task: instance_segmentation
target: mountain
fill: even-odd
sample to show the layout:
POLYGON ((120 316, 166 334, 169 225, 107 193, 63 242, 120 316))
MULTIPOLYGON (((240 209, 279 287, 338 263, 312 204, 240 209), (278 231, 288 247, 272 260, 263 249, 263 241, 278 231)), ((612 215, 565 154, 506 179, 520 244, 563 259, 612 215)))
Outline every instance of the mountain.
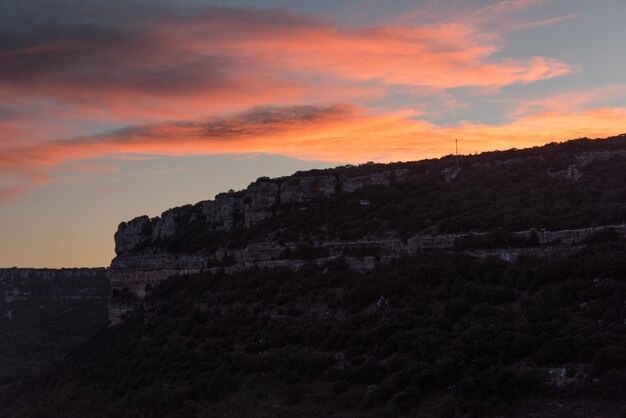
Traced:
POLYGON ((155 219, 142 216, 120 224, 115 236, 117 257, 111 263, 111 283, 114 292, 109 312, 110 323, 116 323, 140 306, 147 290, 171 275, 225 270, 233 272, 252 267, 285 267, 295 270, 305 263, 340 256, 346 257, 353 267, 361 270, 374 267, 374 262, 426 250, 466 250, 476 256, 496 255, 511 261, 522 255, 542 256, 573 252, 586 241, 604 233, 624 236, 626 215, 626 135, 602 140, 583 139, 529 149, 402 163, 361 165, 309 171, 278 179, 260 178, 243 191, 218 194, 215 199, 168 210, 155 219))
POLYGON ((218 195, 215 199, 168 210, 157 218, 139 217, 120 225, 115 235, 116 255, 109 270, 112 291, 109 306, 110 329, 102 330, 52 369, 2 395, 1 406, 10 416, 178 416, 225 417, 326 416, 343 417, 384 416, 457 417, 501 416, 619 417, 626 411, 626 135, 602 140, 582 139, 536 148, 404 163, 368 164, 305 172, 278 179, 261 178, 242 191, 218 195))

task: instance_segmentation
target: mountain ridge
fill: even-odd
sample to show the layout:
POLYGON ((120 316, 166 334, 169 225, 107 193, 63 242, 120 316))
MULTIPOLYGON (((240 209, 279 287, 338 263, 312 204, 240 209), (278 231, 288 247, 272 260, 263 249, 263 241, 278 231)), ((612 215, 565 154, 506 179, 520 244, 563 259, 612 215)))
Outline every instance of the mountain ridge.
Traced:
MULTIPOLYGON (((385 262, 402 255, 431 250, 465 251, 476 257, 497 256, 510 262, 521 256, 553 256, 571 253, 595 235, 613 233, 616 239, 625 235, 626 203, 614 189, 612 199, 601 214, 594 195, 608 186, 605 165, 620 166, 626 157, 626 135, 602 140, 581 139, 522 150, 513 150, 458 157, 452 156, 415 162, 380 164, 368 163, 361 165, 309 171, 275 179, 259 178, 244 190, 218 194, 214 201, 204 201, 164 211, 161 217, 150 218, 143 216, 121 223, 115 235, 117 257, 112 260, 110 274, 113 291, 109 311, 110 324, 118 324, 135 310, 152 287, 169 276, 223 270, 231 273, 252 267, 285 267, 295 270, 313 261, 321 265, 332 258, 347 256, 351 267, 360 271, 374 268, 376 262, 385 262), (483 206, 489 211, 484 194, 493 195, 506 186, 507 175, 523 186, 508 193, 516 206, 504 214, 519 218, 506 227, 500 219, 488 218, 482 223, 493 227, 480 226, 470 217, 459 223, 465 227, 445 225, 446 216, 464 217, 462 213, 442 206, 438 200, 461 201, 480 218, 483 206), (572 209, 579 205, 579 193, 585 186, 587 209, 567 222, 554 223, 554 209, 546 205, 541 216, 531 212, 525 219, 517 213, 527 209, 521 196, 526 194, 533 199, 546 198, 554 200, 553 206, 566 202, 572 209), (411 205, 421 205, 422 196, 412 189, 414 184, 435 197, 433 202, 413 215, 411 205), (401 211, 418 221, 407 228, 397 224, 401 211), (354 215, 365 214, 373 228, 365 228, 353 221, 354 215), (358 231, 345 235, 345 223, 354 223, 358 231), (301 224, 309 217, 317 217, 317 223, 308 222, 306 231, 301 224), (439 216, 439 225, 432 220, 424 222, 420 217, 439 216), (533 189, 542 187, 545 195, 535 197, 533 189), (502 176, 501 185, 495 184, 493 175, 502 176), (552 196, 554 190, 560 190, 559 199, 552 196), (551 222, 541 224, 543 218, 548 218, 551 222), (528 229, 515 229, 516 224, 528 229), (447 227, 452 233, 442 233, 447 227)), ((509 202, 504 200, 491 206, 498 210, 509 202)))
MULTIPOLYGON (((131 253, 146 246, 163 241, 176 234, 177 219, 186 208, 199 206, 208 229, 227 231, 236 227, 249 227, 270 217, 272 208, 282 204, 307 202, 317 197, 329 197, 342 193, 352 193, 365 187, 378 186, 388 186, 393 183, 410 181, 425 172, 429 174, 430 168, 419 167, 434 162, 434 170, 439 169, 442 177, 448 182, 454 181, 461 168, 494 167, 518 164, 529 159, 545 159, 545 153, 559 149, 561 159, 567 154, 574 159, 564 166, 562 161, 555 161, 555 169, 549 167, 545 173, 552 178, 579 179, 580 169, 598 160, 606 160, 613 156, 626 156, 626 134, 615 137, 592 140, 585 138, 519 150, 496 151, 466 156, 448 156, 436 159, 382 164, 368 163, 357 166, 349 165, 326 169, 315 169, 277 178, 261 177, 242 190, 217 194, 214 200, 201 201, 193 205, 186 205, 166 210, 159 216, 151 218, 145 215, 120 224, 116 233, 116 254, 131 253)), ((194 213, 187 221, 192 222, 201 219, 200 213, 194 213)))

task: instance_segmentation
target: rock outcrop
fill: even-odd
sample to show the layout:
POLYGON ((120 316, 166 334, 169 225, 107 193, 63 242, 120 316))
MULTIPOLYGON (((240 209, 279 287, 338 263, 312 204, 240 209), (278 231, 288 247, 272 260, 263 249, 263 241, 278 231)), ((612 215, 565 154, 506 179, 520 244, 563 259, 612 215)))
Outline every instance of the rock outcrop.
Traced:
POLYGON ((582 177, 583 173, 579 170, 575 164, 570 164, 567 169, 559 171, 554 172, 550 171, 547 172, 550 177, 555 178, 559 178, 577 181, 582 177))
MULTIPOLYGON (((260 178, 241 191, 218 194, 215 199, 164 211, 161 216, 152 219, 142 216, 120 224, 115 235, 116 256, 109 271, 113 295, 109 311, 111 324, 115 324, 143 303, 143 299, 154 285, 170 276, 182 276, 198 272, 222 270, 229 273, 252 267, 284 267, 296 269, 309 262, 322 263, 337 257, 347 258, 350 267, 359 270, 373 268, 376 263, 421 251, 465 251, 476 257, 496 256, 512 262, 521 255, 554 256, 575 251, 604 229, 610 229, 622 238, 626 236, 624 224, 556 231, 530 230, 508 233, 511 245, 493 246, 494 239, 487 232, 471 232, 452 234, 437 234, 438 225, 420 231, 385 230, 384 221, 376 224, 377 231, 359 231, 360 240, 338 240, 336 231, 329 233, 328 221, 313 234, 302 234, 296 229, 280 235, 291 220, 323 206, 325 199, 342 199, 346 195, 371 187, 372 198, 383 189, 397 183, 441 185, 446 190, 459 189, 461 183, 486 170, 517 170, 523 164, 538 175, 565 181, 584 181, 582 169, 593 176, 592 162, 625 157, 626 151, 619 149, 576 153, 558 154, 558 167, 571 162, 566 170, 550 171, 551 158, 538 152, 509 152, 510 158, 503 158, 500 154, 468 160, 447 158, 419 163, 400 163, 390 166, 379 166, 369 162, 363 166, 314 171, 276 179, 260 178), (263 222, 288 213, 287 223, 264 229, 263 222), (203 250, 189 250, 188 240, 196 239, 198 230, 203 250), (239 238, 245 229, 262 230, 253 240, 239 238), (303 246, 313 250, 297 251, 303 246)), ((406 214, 411 209, 389 200, 385 207, 369 196, 361 196, 353 202, 375 223, 377 209, 406 214)))
POLYGON ((584 167, 596 161, 602 161, 607 160, 614 157, 626 157, 626 150, 621 150, 610 150, 602 151, 586 152, 576 155, 575 158, 580 166, 584 167))
POLYGON ((154 223, 148 216, 144 215, 144 216, 137 217, 128 222, 123 222, 119 225, 114 237, 115 243, 115 250, 117 254, 131 253, 138 250, 150 240, 154 229, 153 224, 154 223))
POLYGON ((288 178, 281 182, 280 187, 280 203, 287 204, 297 202, 304 202, 310 200, 314 197, 322 196, 323 197, 329 197, 337 193, 337 176, 324 176, 312 177, 306 176, 304 177, 294 177, 288 178))
POLYGON ((445 169, 441 171, 441 173, 446 183, 449 183, 455 180, 459 174, 461 170, 457 167, 449 167, 445 169))
POLYGON ((243 191, 218 194, 215 199, 198 203, 200 220, 197 215, 191 220, 180 215, 184 208, 176 208, 167 210, 159 217, 151 219, 146 216, 141 216, 120 224, 115 235, 115 251, 118 256, 135 253, 154 248, 163 240, 175 235, 177 231, 192 221, 199 222, 200 227, 215 231, 229 231, 236 227, 250 227, 275 215, 280 205, 303 203, 319 198, 326 198, 339 193, 351 193, 363 188, 373 186, 389 186, 392 181, 404 182, 416 175, 406 168, 393 171, 376 172, 365 175, 344 175, 295 176, 276 179, 260 178, 243 191))

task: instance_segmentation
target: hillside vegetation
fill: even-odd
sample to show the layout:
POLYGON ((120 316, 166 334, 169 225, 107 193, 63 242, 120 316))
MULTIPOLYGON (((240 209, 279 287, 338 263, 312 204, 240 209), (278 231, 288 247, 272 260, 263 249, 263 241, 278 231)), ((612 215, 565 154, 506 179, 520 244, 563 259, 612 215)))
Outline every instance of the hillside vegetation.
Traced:
MULTIPOLYGON (((522 408, 526 400, 543 399, 569 404, 571 399, 597 401, 623 408, 626 385, 626 333, 624 305, 626 298, 626 262, 624 241, 593 244, 580 254, 563 260, 522 260, 511 265, 498 259, 475 260, 461 255, 439 253, 403 259, 361 275, 351 271, 339 260, 322 267, 309 266, 295 273, 283 269, 255 270, 236 275, 203 275, 165 280, 148 298, 145 315, 101 333, 36 382, 21 388, 10 398, 9 409, 14 416, 276 416, 396 416, 421 413, 436 417, 506 415, 522 408)), ((588 416, 566 408, 561 416, 588 416)))
POLYGON ((106 325, 106 310, 110 289, 105 269, 14 269, 0 269, 0 391, 41 373, 49 368, 106 325))

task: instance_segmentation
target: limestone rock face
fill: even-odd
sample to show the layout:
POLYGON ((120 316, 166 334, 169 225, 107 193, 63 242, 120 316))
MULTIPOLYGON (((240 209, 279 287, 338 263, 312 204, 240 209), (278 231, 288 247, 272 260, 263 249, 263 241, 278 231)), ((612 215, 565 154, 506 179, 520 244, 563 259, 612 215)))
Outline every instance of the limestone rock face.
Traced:
POLYGON ((345 193, 350 193, 368 186, 389 186, 391 183, 391 171, 386 171, 378 173, 372 173, 368 175, 360 176, 352 176, 340 175, 340 183, 341 191, 345 193))
POLYGON ((216 202, 218 210, 218 216, 220 225, 218 225, 216 229, 221 230, 231 230, 235 225, 235 215, 239 208, 239 200, 235 197, 230 194, 221 194, 216 197, 216 202))
MULTIPOLYGON (((144 297, 154 285, 170 276, 179 276, 199 272, 223 271, 228 274, 254 267, 286 267, 295 270, 310 262, 323 263, 336 257, 347 256, 350 267, 360 271, 373 268, 375 264, 405 255, 425 251, 464 251, 475 257, 496 256, 508 261, 515 261, 519 256, 528 254, 549 256, 572 251, 585 244, 585 240, 607 228, 612 229, 622 239, 626 239, 626 226, 620 225, 557 231, 531 230, 511 233, 530 240, 535 244, 517 248, 462 250, 456 241, 486 233, 474 232, 454 234, 439 234, 437 228, 430 228, 419 231, 385 231, 384 235, 372 235, 357 241, 328 241, 328 237, 300 237, 296 234, 281 234, 280 228, 259 228, 266 242, 255 242, 257 236, 245 245, 237 241, 232 245, 226 245, 228 235, 222 241, 222 234, 205 233, 212 231, 229 231, 252 227, 263 220, 283 214, 294 216, 316 206, 302 203, 346 193, 350 193, 372 186, 386 187, 395 183, 428 180, 439 176, 449 183, 459 178, 460 170, 455 162, 445 162, 408 169, 409 165, 393 164, 382 169, 373 164, 359 167, 349 166, 332 170, 319 170, 276 179, 260 178, 242 191, 218 194, 214 199, 166 211, 153 220, 145 215, 120 224, 115 235, 117 257, 111 262, 110 277, 114 292, 110 306, 111 324, 116 323, 143 303, 144 297), (324 248, 315 259, 293 259, 304 255, 296 249, 303 244, 324 248), (185 245, 187 238, 198 241, 211 239, 217 237, 216 245, 185 245), (352 257, 348 254, 371 254, 377 255, 360 258, 352 257), (283 242, 285 238, 305 241, 299 242, 283 242)), ((580 179, 586 166, 593 161, 626 156, 626 151, 594 152, 569 156, 571 164, 564 170, 546 173, 550 176, 574 181, 580 179)), ((546 170, 542 155, 475 163, 482 169, 506 170, 514 165, 532 163, 546 170)), ((370 200, 359 197, 360 206, 370 206, 370 200)))
POLYGON ((246 193, 244 198, 244 203, 246 210, 264 210, 278 203, 279 197, 279 185, 274 181, 262 179, 252 184, 246 189, 246 193))
POLYGON ((454 248, 455 240, 463 235, 456 234, 434 235, 418 235, 408 238, 407 243, 410 252, 414 253, 419 251, 453 249, 454 248))
POLYGON ((144 215, 136 218, 128 222, 122 222, 118 227, 117 231, 114 236, 116 254, 120 254, 132 252, 137 250, 147 243, 150 239, 153 232, 153 226, 149 217, 144 215))
POLYGON ((311 176, 309 177, 294 177, 286 179, 281 183, 280 190, 280 197, 281 203, 306 202, 317 196, 329 197, 336 193, 337 178, 334 176, 311 176))
POLYGON ((207 267, 207 257, 203 256, 179 254, 152 254, 148 255, 130 255, 118 257, 112 260, 110 270, 142 270, 146 271, 159 270, 182 270, 189 271, 202 270, 207 267))
POLYGON ((292 247, 274 242, 262 242, 247 245, 244 249, 238 250, 234 250, 233 253, 234 258, 237 263, 255 263, 261 261, 275 260, 280 259, 287 249, 292 247))
POLYGON ((578 180, 581 176, 582 178, 582 172, 575 166, 577 165, 571 164, 566 171, 566 175, 565 175, 567 179, 576 180, 578 180))
POLYGON ((626 157, 626 150, 613 150, 611 151, 598 151, 582 153, 576 156, 577 161, 581 167, 585 167, 595 161, 599 161, 606 160, 610 158, 615 156, 619 156, 626 157))
POLYGON ((370 178, 370 184, 372 185, 376 185, 389 186, 391 183, 390 179, 391 177, 391 172, 389 171, 385 171, 381 173, 374 173, 369 176, 370 178))
POLYGON ((460 168, 454 167, 449 167, 445 169, 441 171, 441 173, 447 183, 454 181, 457 177, 460 171, 460 168))
POLYGON ((244 222, 246 227, 250 227, 259 222, 272 216, 270 209, 279 203, 279 185, 274 181, 267 179, 263 179, 252 184, 246 189, 246 193, 242 201, 244 210, 244 222))
POLYGON ((170 209, 170 210, 163 212, 160 218, 156 222, 154 229, 151 236, 152 240, 163 239, 172 236, 176 233, 177 226, 176 223, 176 219, 178 215, 174 209, 170 209))
MULTIPOLYGON (((320 197, 328 197, 341 193, 351 193, 366 187, 375 186, 389 186, 394 182, 406 182, 423 175, 406 168, 399 168, 383 171, 372 171, 368 173, 348 167, 344 172, 319 172, 308 175, 297 175, 276 179, 260 178, 243 191, 218 194, 214 200, 203 201, 192 207, 176 208, 166 211, 159 217, 150 220, 147 216, 137 217, 131 221, 121 223, 115 236, 116 252, 119 255, 154 252, 159 253, 167 246, 167 239, 176 236, 180 229, 191 223, 209 231, 229 231, 235 228, 247 228, 281 213, 283 204, 304 203, 320 197)), ((564 170, 546 173, 552 177, 576 181, 584 174, 580 169, 595 160, 602 160, 626 155, 626 151, 617 150, 584 153, 574 156, 575 164, 571 164, 564 170)), ((487 163, 486 167, 503 167, 543 158, 532 156, 525 158, 513 158, 487 163)), ((451 182, 458 178, 461 170, 453 165, 442 170, 441 174, 446 182, 451 182)), ((424 245, 439 245, 423 242, 424 245)))
POLYGON ((196 206, 170 209, 153 219, 143 216, 121 223, 115 236, 116 255, 132 255, 141 250, 157 252, 162 249, 164 241, 178 233, 179 229, 192 222, 211 231, 229 231, 237 227, 250 227, 279 213, 281 204, 303 203, 319 197, 329 197, 339 193, 350 193, 368 186, 389 186, 393 180, 400 182, 409 180, 413 173, 407 169, 397 169, 360 175, 336 174, 303 176, 299 175, 278 179, 260 178, 242 191, 217 194, 216 199, 199 202, 196 206), (193 213, 180 215, 191 208, 193 213))
POLYGON ((235 217, 240 208, 240 200, 232 193, 222 193, 217 195, 214 201, 206 201, 202 202, 202 212, 209 229, 214 230, 222 230, 227 231, 231 229, 235 226, 235 217))
POLYGON ((411 170, 405 169, 395 169, 393 173, 394 173, 395 180, 399 182, 403 182, 408 180, 412 173, 411 170))
POLYGON ((215 201, 208 200, 200 202, 202 210, 202 214, 204 217, 205 222, 211 225, 219 221, 217 218, 219 211, 215 201))
POLYGON ((112 262, 108 274, 111 287, 111 296, 108 309, 109 325, 113 326, 122 323, 125 317, 131 315, 143 303, 143 299, 152 287, 171 276, 181 276, 200 272, 207 269, 207 257, 180 254, 151 254, 147 255, 124 255, 116 257, 112 262))
POLYGON ((570 164, 567 169, 555 172, 548 171, 548 175, 553 178, 559 178, 577 181, 579 179, 582 177, 582 173, 575 164, 570 164))

